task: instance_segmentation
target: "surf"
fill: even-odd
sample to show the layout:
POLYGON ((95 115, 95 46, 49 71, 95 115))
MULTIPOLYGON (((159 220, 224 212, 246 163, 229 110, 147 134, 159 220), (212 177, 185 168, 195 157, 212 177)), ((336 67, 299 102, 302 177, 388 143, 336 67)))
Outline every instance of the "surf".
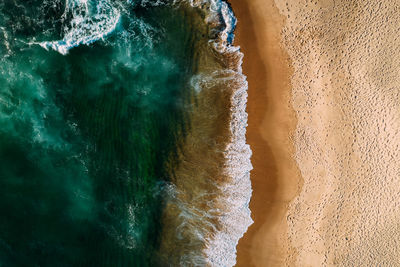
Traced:
MULTIPOLYGON (((245 109, 247 98, 247 82, 241 68, 243 54, 233 44, 236 19, 229 5, 221 0, 177 1, 152 1, 66 0, 50 11, 44 7, 36 8, 45 15, 19 25, 37 24, 34 32, 16 27, 8 30, 6 38, 22 40, 8 43, 10 59, 3 59, 3 67, 12 66, 9 72, 16 73, 13 81, 3 80, 8 91, 0 92, 4 103, 24 103, 27 108, 24 116, 8 116, 8 106, 0 106, 3 119, 15 127, 1 130, 5 140, 14 140, 18 147, 26 147, 16 157, 33 168, 37 182, 30 191, 23 184, 13 187, 10 181, 16 173, 10 171, 0 183, 10 190, 26 192, 23 203, 30 203, 34 199, 40 199, 43 203, 32 208, 26 217, 37 231, 33 240, 28 234, 22 237, 8 236, 6 242, 17 244, 26 255, 38 255, 36 249, 50 255, 53 247, 61 247, 52 255, 60 255, 62 249, 70 253, 59 261, 70 264, 117 263, 140 266, 148 264, 231 266, 236 262, 236 244, 252 222, 248 206, 252 191, 249 176, 251 151, 245 140, 247 117, 245 109), (36 222, 48 223, 41 206, 48 207, 56 221, 50 228, 41 228, 36 222), (49 181, 53 192, 59 192, 60 197, 51 202, 54 197, 49 191, 43 189, 49 181), (41 92, 40 98, 29 96, 34 92, 41 92), (27 83, 32 87, 24 92, 27 83), (38 20, 44 18, 48 19, 46 23, 38 20), (60 245, 57 239, 65 240, 60 245), (48 176, 46 170, 52 170, 48 176)), ((32 256, 32 261, 42 264, 54 263, 54 258, 37 258, 32 256)), ((0 261, 11 262, 16 259, 8 252, 3 256, 0 252, 0 261)), ((18 17, 16 12, 3 17, 9 24, 18 17)), ((10 219, 4 223, 14 233, 13 225, 21 225, 10 219)), ((12 146, 0 144, 0 154, 12 146)), ((12 203, 13 198, 5 197, 4 203, 12 203)), ((19 179, 25 181, 29 178, 24 174, 19 179)), ((34 14, 32 10, 26 7, 27 14, 34 14)))
POLYGON ((63 21, 66 22, 64 26, 64 36, 62 40, 52 41, 46 41, 38 43, 42 47, 47 50, 52 49, 63 55, 67 54, 69 50, 80 45, 89 45, 99 40, 103 40, 115 30, 122 14, 106 0, 66 0, 65 6, 66 6, 63 16, 63 21))

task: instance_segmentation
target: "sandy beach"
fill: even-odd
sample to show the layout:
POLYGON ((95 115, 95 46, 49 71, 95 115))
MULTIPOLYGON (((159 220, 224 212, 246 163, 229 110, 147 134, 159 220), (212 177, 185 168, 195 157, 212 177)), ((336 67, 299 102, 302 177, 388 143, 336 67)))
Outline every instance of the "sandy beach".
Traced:
POLYGON ((254 168, 251 175, 253 194, 250 206, 254 223, 240 241, 238 247, 237 266, 282 266, 285 260, 285 256, 290 248, 287 237, 286 213, 289 203, 299 190, 301 181, 297 167, 293 158, 294 150, 292 138, 296 124, 296 118, 290 102, 290 77, 292 73, 288 56, 281 45, 281 37, 280 33, 284 23, 284 17, 280 15, 273 0, 231 0, 230 2, 238 20, 238 25, 236 31, 235 45, 239 45, 244 55, 243 72, 247 77, 249 84, 248 92, 249 96, 247 110, 249 117, 247 132, 247 140, 251 147, 253 153, 252 162, 254 168))
POLYGON ((400 147, 400 59, 398 51, 399 45, 400 2, 396 1, 335 1, 331 0, 317 1, 304 0, 300 1, 237 1, 230 1, 238 18, 237 41, 245 55, 244 71, 249 81, 249 97, 248 110, 249 116, 248 139, 254 154, 252 160, 254 167, 251 177, 254 193, 250 206, 255 223, 238 244, 238 266, 400 266, 400 233, 399 229, 400 213, 400 147), (301 179, 297 174, 296 165, 301 173, 301 179))

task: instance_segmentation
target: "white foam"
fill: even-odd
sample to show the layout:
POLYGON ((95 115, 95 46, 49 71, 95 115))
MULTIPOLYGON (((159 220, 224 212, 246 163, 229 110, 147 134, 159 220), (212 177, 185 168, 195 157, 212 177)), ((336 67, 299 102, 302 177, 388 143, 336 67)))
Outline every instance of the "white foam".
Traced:
POLYGON ((66 0, 66 8, 63 16, 64 20, 68 15, 72 15, 72 20, 65 27, 63 40, 39 42, 39 45, 47 50, 52 49, 64 55, 67 54, 70 49, 82 45, 88 45, 104 38, 114 31, 120 19, 120 14, 117 9, 112 6, 107 0, 96 1, 93 5, 90 0, 66 0))
POLYGON ((0 27, 0 29, 2 33, 4 38, 3 37, 3 42, 5 47, 7 51, 6 55, 5 56, 5 57, 9 56, 12 52, 9 41, 9 37, 7 32, 5 28, 4 27, 0 27))
MULTIPOLYGON (((207 2, 209 3, 209 14, 206 19, 207 23, 223 22, 225 28, 219 33, 219 39, 211 41, 214 49, 223 54, 235 54, 240 59, 235 69, 225 70, 230 73, 228 77, 234 81, 235 86, 230 87, 234 91, 231 98, 232 103, 230 124, 231 134, 231 141, 227 148, 225 155, 226 161, 225 173, 229 175, 231 179, 230 183, 225 185, 221 189, 223 193, 219 196, 218 200, 224 207, 224 213, 218 218, 220 229, 210 237, 207 237, 206 244, 204 251, 207 265, 214 266, 233 266, 236 262, 236 247, 239 240, 253 222, 251 218, 251 212, 249 208, 249 204, 252 192, 250 177, 250 171, 252 167, 250 160, 251 152, 249 145, 246 144, 246 139, 247 115, 246 110, 248 84, 245 77, 242 73, 242 62, 243 56, 238 47, 232 46, 233 38, 233 32, 236 26, 236 19, 228 4, 222 0, 189 0, 191 5, 197 7, 207 2)), ((199 77, 196 76, 194 82, 195 86, 199 81, 199 77)), ((206 83, 208 79, 201 81, 206 83)), ((196 86, 197 90, 202 86, 196 86)))
POLYGON ((223 215, 219 217, 219 223, 220 229, 210 238, 206 242, 207 246, 204 251, 207 256, 206 260, 209 265, 216 266, 233 266, 236 262, 236 247, 239 240, 253 222, 250 215, 249 203, 252 192, 250 178, 250 171, 252 167, 250 160, 251 152, 249 145, 247 145, 245 137, 247 122, 247 114, 245 110, 247 99, 247 83, 246 78, 242 73, 233 71, 231 76, 237 86, 231 98, 232 104, 230 125, 232 138, 225 155, 226 161, 225 171, 231 179, 230 183, 225 185, 222 189, 222 193, 218 198, 219 202, 225 207, 223 215))

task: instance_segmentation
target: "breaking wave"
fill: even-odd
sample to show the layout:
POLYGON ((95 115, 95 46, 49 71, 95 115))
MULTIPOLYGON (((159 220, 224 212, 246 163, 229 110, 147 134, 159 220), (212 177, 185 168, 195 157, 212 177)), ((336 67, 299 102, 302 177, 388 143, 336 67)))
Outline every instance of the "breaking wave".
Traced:
MULTIPOLYGON (((225 162, 223 174, 227 175, 227 182, 219 186, 220 193, 217 197, 217 202, 222 212, 217 218, 218 222, 218 230, 206 239, 206 246, 203 251, 207 256, 206 262, 214 266, 233 266, 236 262, 236 247, 239 240, 253 222, 251 218, 251 212, 249 208, 249 204, 252 192, 250 177, 250 171, 252 167, 250 160, 251 154, 251 150, 246 141, 247 114, 246 109, 248 84, 245 76, 242 72, 242 65, 243 55, 238 47, 233 46, 234 36, 234 32, 237 21, 231 8, 227 2, 223 0, 210 0, 209 15, 205 20, 210 24, 214 24, 218 27, 222 28, 216 39, 211 41, 215 48, 227 62, 226 64, 227 68, 221 72, 215 72, 201 80, 200 83, 205 83, 204 87, 211 86, 206 82, 216 83, 225 87, 232 91, 230 95, 230 139, 224 153, 225 162)), ((193 2, 194 7, 205 1, 193 2)))
POLYGON ((64 55, 66 55, 70 49, 82 45, 88 45, 101 39, 103 39, 114 31, 120 19, 120 12, 106 0, 92 1, 94 0, 66 0, 66 5, 62 20, 68 21, 68 24, 64 26, 64 37, 62 40, 41 42, 38 44, 47 50, 52 49, 64 55))
POLYGON ((213 55, 217 54, 218 62, 217 67, 210 67, 209 59, 199 65, 200 71, 191 78, 191 85, 199 100, 192 116, 192 134, 188 136, 182 152, 180 167, 175 171, 176 181, 169 186, 169 211, 175 218, 168 221, 175 220, 176 230, 172 230, 177 237, 178 243, 182 243, 180 248, 181 254, 174 263, 184 266, 202 265, 215 266, 233 266, 236 262, 236 247, 239 240, 253 222, 250 215, 249 203, 252 192, 250 178, 250 171, 252 167, 250 160, 251 151, 245 137, 247 122, 247 115, 246 110, 248 84, 242 72, 242 63, 243 55, 238 47, 233 46, 234 34, 236 19, 228 3, 222 0, 198 1, 191 0, 190 4, 193 8, 200 9, 206 14, 205 21, 210 28, 210 35, 209 46, 213 55), (216 136, 214 131, 219 128, 215 124, 223 125, 216 136), (221 115, 222 110, 228 113, 226 117, 221 115), (213 145, 209 144, 207 140, 213 140, 213 145), (183 179, 191 182, 178 181, 183 179), (229 129, 223 129, 226 124, 229 129), (223 137, 227 138, 219 141, 223 137))

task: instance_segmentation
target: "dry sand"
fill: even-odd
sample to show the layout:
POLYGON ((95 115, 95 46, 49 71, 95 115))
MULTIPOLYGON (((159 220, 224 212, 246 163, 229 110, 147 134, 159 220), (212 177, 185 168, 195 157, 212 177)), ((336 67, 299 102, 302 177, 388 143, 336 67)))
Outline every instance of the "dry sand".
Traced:
MULTIPOLYGON (((251 206, 255 223, 239 244, 238 266, 273 266, 274 262, 268 259, 276 256, 279 261, 274 265, 306 266, 400 266, 400 28, 400 1, 394 0, 369 1, 343 0, 299 0, 275 1, 280 13, 286 17, 282 38, 294 70, 291 80, 291 102, 298 118, 294 136, 294 157, 301 172, 303 182, 300 194, 296 196, 283 216, 281 208, 277 208, 277 199, 290 200, 291 194, 280 196, 283 192, 292 192, 289 175, 279 174, 282 162, 276 155, 291 151, 291 145, 286 142, 288 133, 284 131, 274 114, 279 109, 287 110, 287 100, 272 97, 274 90, 271 86, 275 68, 282 66, 264 62, 275 62, 267 56, 279 57, 283 54, 271 55, 271 46, 276 46, 276 38, 266 38, 273 32, 279 32, 279 23, 270 28, 268 22, 273 20, 271 1, 251 0, 237 0, 232 2, 239 19, 239 41, 245 54, 244 72, 249 76, 249 141, 255 154, 253 161, 255 169, 252 174, 254 195, 251 206), (262 61, 267 66, 264 71, 257 70, 258 61, 262 61), (274 139, 274 130, 284 135, 283 140, 274 139), (258 38, 251 38, 241 33, 252 31, 258 38), (268 112, 262 116, 261 100, 268 112), (262 16, 267 24, 259 24, 262 16), (274 182, 261 182, 270 179, 274 182)), ((282 90, 286 92, 286 81, 281 81, 282 90)), ((284 119, 281 124, 290 123, 284 119)))

